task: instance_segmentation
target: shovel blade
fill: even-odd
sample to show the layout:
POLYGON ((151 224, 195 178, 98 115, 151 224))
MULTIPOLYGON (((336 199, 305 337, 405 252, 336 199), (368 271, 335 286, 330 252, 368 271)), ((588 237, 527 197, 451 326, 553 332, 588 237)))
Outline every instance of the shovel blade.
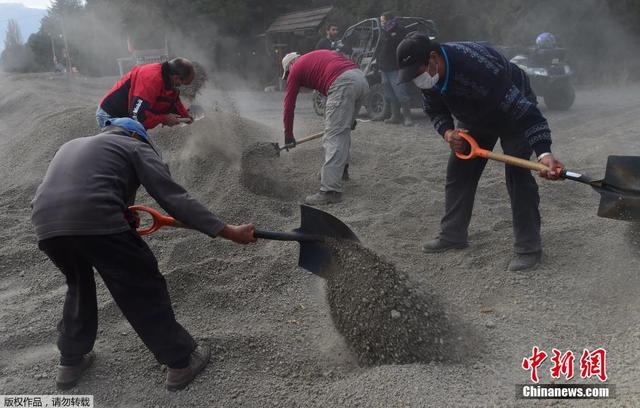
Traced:
MULTIPOLYGON (((354 232, 345 224, 337 218, 330 214, 316 208, 305 205, 301 205, 301 226, 296 231, 311 235, 315 235, 330 239, 343 240, 348 240, 360 242, 354 232)), ((300 242, 299 266, 319 276, 324 277, 331 265, 332 261, 330 250, 323 239, 316 241, 310 241, 300 242)))
POLYGON ((599 186, 593 186, 601 195, 600 205, 598 211, 598 216, 615 219, 631 221, 640 220, 640 157, 636 156, 609 156, 604 181, 603 179, 599 186))
POLYGON ((203 118, 204 118, 205 114, 204 108, 202 106, 194 104, 190 106, 188 110, 194 121, 197 121, 203 118))

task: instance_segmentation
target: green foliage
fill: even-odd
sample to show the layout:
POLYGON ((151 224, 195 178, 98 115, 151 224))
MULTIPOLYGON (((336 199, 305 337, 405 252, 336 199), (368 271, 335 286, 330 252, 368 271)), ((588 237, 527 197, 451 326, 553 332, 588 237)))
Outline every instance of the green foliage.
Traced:
POLYGON ((30 51, 30 49, 23 44, 20 29, 16 20, 10 18, 8 25, 4 42, 5 47, 0 56, 0 63, 4 72, 28 72, 31 68, 33 57, 30 51))

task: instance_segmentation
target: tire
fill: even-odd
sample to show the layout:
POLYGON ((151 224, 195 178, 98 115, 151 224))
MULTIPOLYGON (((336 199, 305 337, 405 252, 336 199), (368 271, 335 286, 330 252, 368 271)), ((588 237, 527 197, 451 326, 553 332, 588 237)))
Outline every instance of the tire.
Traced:
POLYGON ((382 84, 375 84, 370 87, 369 94, 367 98, 365 107, 369 117, 372 120, 384 120, 384 94, 382 84))
POLYGON ((557 87, 551 89, 547 94, 543 96, 545 103, 550 110, 556 110, 565 111, 571 108, 575 100, 575 91, 571 83, 569 82, 557 87))
POLYGON ((316 91, 314 91, 312 100, 313 102, 313 108, 315 113, 319 116, 324 116, 325 110, 326 99, 323 95, 316 91))

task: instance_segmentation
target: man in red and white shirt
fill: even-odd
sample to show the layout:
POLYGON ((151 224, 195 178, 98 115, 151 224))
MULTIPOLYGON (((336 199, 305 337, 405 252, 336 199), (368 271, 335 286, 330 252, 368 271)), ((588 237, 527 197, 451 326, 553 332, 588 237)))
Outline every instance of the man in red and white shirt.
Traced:
POLYGON ((297 53, 289 53, 283 59, 283 79, 287 79, 286 93, 284 100, 284 131, 286 144, 295 143, 293 131, 295 104, 300 88, 303 87, 316 90, 327 97, 325 112, 325 132, 323 140, 325 159, 321 171, 321 184, 320 191, 307 197, 304 202, 313 205, 342 202, 343 181, 342 177, 349 160, 349 152, 351 140, 350 134, 357 114, 369 90, 369 85, 363 73, 357 65, 340 53, 328 50, 316 50, 301 56, 297 53))
POLYGON ((136 66, 123 76, 101 100, 96 114, 96 118, 100 127, 104 127, 113 119, 123 117, 129 117, 143 124, 146 129, 151 129, 160 124, 168 126, 173 126, 180 123, 179 118, 188 118, 192 120, 191 116, 180 100, 180 94, 178 87, 182 85, 189 85, 195 77, 195 71, 192 62, 183 58, 176 58, 169 61, 136 66))

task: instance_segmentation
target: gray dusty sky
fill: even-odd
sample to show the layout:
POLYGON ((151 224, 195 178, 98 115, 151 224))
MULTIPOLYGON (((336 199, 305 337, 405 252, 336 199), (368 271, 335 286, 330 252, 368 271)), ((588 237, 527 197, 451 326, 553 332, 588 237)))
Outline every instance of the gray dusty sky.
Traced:
POLYGON ((34 8, 45 9, 50 5, 51 1, 49 0, 0 0, 0 3, 10 3, 21 4, 25 6, 25 7, 34 8))

